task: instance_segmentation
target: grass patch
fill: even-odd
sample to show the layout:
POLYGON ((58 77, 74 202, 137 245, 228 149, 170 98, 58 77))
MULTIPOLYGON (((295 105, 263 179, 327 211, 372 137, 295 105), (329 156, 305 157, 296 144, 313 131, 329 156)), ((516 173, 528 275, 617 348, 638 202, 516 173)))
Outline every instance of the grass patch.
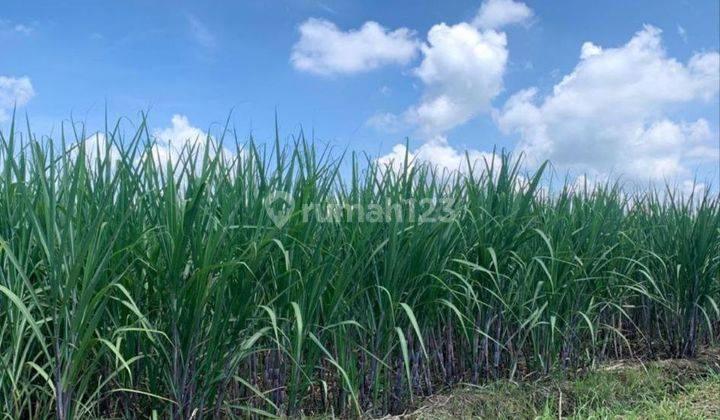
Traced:
POLYGON ((504 380, 482 386, 466 386, 444 394, 434 396, 423 402, 415 411, 408 413, 405 417, 417 419, 464 418, 472 417, 485 418, 576 418, 580 419, 625 418, 631 419, 652 418, 668 419, 685 418, 718 418, 720 414, 720 359, 706 351, 696 360, 675 359, 649 362, 627 361, 609 363, 587 371, 577 372, 569 377, 553 376, 533 382, 512 382, 504 380))
POLYGON ((687 384, 679 393, 665 396, 659 400, 644 400, 634 405, 622 406, 610 408, 599 408, 581 417, 591 419, 619 418, 628 419, 711 419, 720 418, 720 375, 715 374, 687 384))

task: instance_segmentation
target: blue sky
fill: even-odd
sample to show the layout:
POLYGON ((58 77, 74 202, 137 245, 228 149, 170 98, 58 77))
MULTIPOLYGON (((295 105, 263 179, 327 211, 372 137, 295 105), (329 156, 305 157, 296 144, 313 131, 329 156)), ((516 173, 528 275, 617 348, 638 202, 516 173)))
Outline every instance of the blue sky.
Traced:
POLYGON ((259 140, 270 140, 276 108, 284 134, 295 133, 301 125, 327 143, 390 158, 404 152, 401 145, 407 135, 414 157, 449 167, 458 166, 465 149, 474 157, 486 156, 495 145, 527 154, 529 164, 551 158, 559 169, 601 178, 622 172, 635 179, 673 179, 682 182, 696 176, 718 184, 719 66, 720 8, 718 0, 680 1, 528 1, 523 3, 506 0, 468 1, 250 1, 236 2, 122 1, 29 2, 5 0, 0 17, 0 127, 8 123, 9 104, 17 102, 40 134, 57 133, 60 123, 72 116, 100 130, 106 102, 111 117, 127 116, 137 120, 138 110, 150 110, 150 122, 157 133, 181 135, 194 128, 205 131, 224 121, 232 108, 232 122, 240 134, 254 133, 259 140))

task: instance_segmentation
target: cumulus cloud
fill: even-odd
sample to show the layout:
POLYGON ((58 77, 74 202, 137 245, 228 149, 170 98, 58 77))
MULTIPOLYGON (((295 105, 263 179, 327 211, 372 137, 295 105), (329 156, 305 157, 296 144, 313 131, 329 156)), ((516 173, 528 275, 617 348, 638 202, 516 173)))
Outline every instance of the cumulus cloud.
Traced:
POLYGON ((202 147, 207 139, 207 133, 196 127, 193 127, 187 117, 183 115, 175 114, 170 121, 171 123, 170 127, 155 130, 154 135, 157 142, 153 148, 153 155, 155 159, 164 164, 168 160, 175 162, 186 147, 202 147))
POLYGON ((466 122, 480 113, 490 110, 491 101, 502 89, 508 54, 506 37, 504 33, 488 30, 482 32, 467 23, 462 23, 450 26, 442 23, 432 27, 428 33, 427 43, 422 46, 423 60, 413 72, 425 85, 425 92, 420 103, 410 108, 405 112, 404 117, 407 121, 418 126, 423 134, 427 137, 435 136, 466 122))
POLYGON ((520 22, 532 16, 532 12, 525 4, 506 0, 488 0, 481 5, 473 24, 464 22, 453 25, 442 23, 432 26, 427 35, 427 41, 421 45, 422 61, 412 72, 422 82, 423 94, 420 102, 405 110, 398 118, 404 120, 406 124, 417 127, 420 136, 430 139, 491 110, 491 101, 503 90, 503 81, 508 59, 508 52, 506 34, 496 29, 507 24, 520 22))
POLYGON ((191 125, 188 118, 184 115, 174 114, 171 119, 171 126, 164 128, 155 130, 154 135, 157 140, 163 143, 176 146, 180 148, 189 142, 189 143, 194 144, 198 142, 204 142, 207 138, 207 134, 200 129, 191 125))
POLYGON ((7 120, 12 109, 16 106, 21 107, 27 104, 31 98, 36 95, 29 77, 21 77, 17 78, 4 76, 0 76, 0 122, 7 120))
POLYGON ((389 169, 395 172, 402 172, 407 154, 408 166, 422 163, 429 165, 441 172, 450 173, 454 172, 467 173, 471 168, 475 171, 483 171, 486 164, 498 168, 501 163, 499 156, 489 153, 471 149, 464 151, 459 150, 451 146, 445 137, 439 135, 423 144, 414 151, 408 151, 405 145, 399 144, 395 145, 390 153, 376 159, 381 169, 389 169))
MULTIPOLYGON (((640 179, 660 179, 688 174, 687 162, 689 158, 700 159, 709 148, 712 137, 707 121, 701 119, 691 123, 674 121, 668 117, 674 107, 696 101, 709 100, 717 95, 720 82, 720 57, 717 52, 696 53, 686 64, 667 56, 661 42, 660 30, 651 26, 646 26, 624 45, 614 48, 603 48, 590 42, 582 44, 579 62, 571 73, 565 76, 548 95, 541 97, 535 88, 523 90, 512 96, 497 115, 499 126, 506 134, 515 133, 520 137, 519 149, 525 153, 532 164, 549 158, 557 166, 596 174, 611 173, 628 175, 640 179)), ((706 159, 717 159, 716 155, 709 155, 706 159)))
MULTIPOLYGON (((220 147, 213 136, 192 125, 187 117, 183 115, 176 114, 172 116, 170 126, 153 130, 154 143, 150 151, 150 156, 158 165, 163 166, 169 161, 177 165, 180 158, 191 151, 202 158, 204 154, 206 145, 210 145, 209 156, 214 157, 218 151, 230 162, 235 154, 225 147, 220 147)), ((93 166, 97 158, 104 160, 109 155, 109 160, 114 163, 120 160, 121 154, 117 144, 110 144, 104 132, 97 132, 90 135, 81 142, 84 143, 86 160, 93 166)), ((77 157, 79 150, 79 144, 71 150, 70 155, 73 160, 77 157)))
MULTIPOLYGON (((533 12, 524 4, 506 0, 488 0, 482 4, 472 24, 464 22, 453 25, 442 23, 432 26, 427 35, 427 41, 421 45, 422 61, 412 72, 422 83, 424 93, 418 103, 410 107, 398 116, 391 114, 377 114, 366 123, 377 129, 393 132, 395 127, 417 127, 419 136, 430 140, 411 154, 416 160, 429 162, 444 169, 466 171, 465 154, 449 145, 444 133, 482 114, 492 111, 492 100, 503 90, 503 81, 508 59, 507 39, 505 33, 496 29, 508 24, 521 22, 531 17, 533 12)), ((403 145, 397 145, 390 154, 379 159, 380 163, 392 160, 401 165, 397 155, 406 153, 403 145)), ((468 154, 474 163, 492 156, 492 154, 468 149, 468 154)))
POLYGON ((533 16, 533 12, 528 6, 523 3, 510 0, 488 0, 483 3, 477 13, 472 23, 475 26, 482 29, 497 29, 507 25, 520 23, 529 19, 533 16))
POLYGON ((390 31, 373 21, 366 22, 360 29, 342 31, 333 23, 324 19, 310 18, 299 26, 300 38, 292 48, 291 62, 296 69, 320 75, 348 74, 364 72, 389 64, 407 64, 416 56, 419 44, 411 30, 403 28, 390 31))
POLYGON ((171 117, 171 126, 164 128, 155 130, 153 134, 156 141, 152 151, 154 160, 162 164, 169 160, 175 164, 180 157, 190 149, 202 155, 206 144, 210 145, 209 153, 212 158, 219 149, 224 157, 231 158, 233 154, 226 148, 217 144, 214 138, 202 130, 191 125, 187 117, 183 115, 176 114, 171 117))

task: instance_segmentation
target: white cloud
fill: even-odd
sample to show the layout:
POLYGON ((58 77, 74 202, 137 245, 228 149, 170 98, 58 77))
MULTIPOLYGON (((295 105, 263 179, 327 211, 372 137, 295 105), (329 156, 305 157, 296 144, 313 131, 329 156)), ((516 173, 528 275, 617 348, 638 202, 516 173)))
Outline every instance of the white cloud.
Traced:
POLYGON ((692 161, 713 161, 720 162, 720 149, 713 145, 696 145, 687 150, 684 157, 692 161))
POLYGON ((597 174, 620 173, 644 180, 688 175, 687 159, 707 145, 712 137, 707 122, 701 119, 692 123, 675 122, 667 116, 678 105, 700 100, 710 100, 717 94, 720 81, 720 57, 717 52, 697 53, 685 64, 667 56, 661 44, 660 30, 647 25, 622 47, 604 49, 589 42, 582 45, 580 60, 574 70, 554 86, 552 93, 540 99, 536 88, 523 90, 511 97, 497 117, 500 128, 506 133, 518 133, 521 139, 518 149, 525 152, 531 164, 548 159, 559 167, 597 174))
POLYGON ((406 123, 418 127, 421 137, 432 138, 491 110, 491 101, 503 90, 503 81, 508 59, 507 39, 505 33, 495 29, 506 24, 520 22, 532 16, 532 12, 525 4, 506 0, 489 0, 482 4, 473 23, 461 23, 453 25, 442 23, 432 26, 427 35, 427 42, 421 45, 422 63, 412 71, 422 82, 424 89, 423 96, 419 103, 408 108, 401 116, 406 123))
POLYGON ((467 121, 481 113, 489 110, 491 101, 502 89, 508 54, 505 33, 489 30, 481 32, 466 22, 450 26, 442 23, 432 27, 428 33, 428 43, 422 46, 423 60, 413 73, 425 84, 425 92, 420 103, 408 109, 404 115, 405 120, 418 126, 424 136, 431 137, 442 133, 467 121))
POLYGON ((381 132, 390 133, 398 132, 406 128, 407 124, 400 118, 396 115, 391 113, 377 113, 369 118, 365 123, 365 125, 381 132))
POLYGON ((482 4, 475 17, 472 23, 475 26, 482 29, 497 29, 510 24, 514 24, 523 22, 529 19, 533 16, 533 12, 528 6, 523 3, 510 0, 487 0, 482 4))
POLYGON ((30 24, 14 23, 8 20, 0 19, 0 34, 16 35, 29 36, 35 31, 35 24, 30 24))
POLYGON ((153 157, 158 163, 163 164, 169 160, 174 163, 177 163, 178 159, 192 148, 199 156, 203 155, 206 144, 209 144, 211 149, 209 153, 212 158, 217 150, 221 150, 222 156, 229 159, 233 157, 233 153, 226 148, 218 145, 212 136, 209 137, 207 133, 196 127, 192 126, 186 116, 175 114, 171 120, 171 126, 161 129, 157 129, 153 132, 156 142, 152 151, 153 157))
MULTIPOLYGON (((461 23, 453 25, 442 23, 432 26, 427 35, 427 42, 421 46, 423 60, 412 72, 423 83, 424 93, 419 103, 410 107, 399 116, 391 114, 377 114, 367 121, 367 125, 377 129, 392 132, 410 126, 418 127, 419 136, 430 140, 411 153, 415 161, 423 161, 444 169, 466 171, 465 153, 450 146, 443 134, 483 113, 489 112, 492 108, 491 101, 503 90, 503 77, 507 66, 508 54, 506 34, 495 29, 504 25, 521 22, 531 17, 533 12, 524 4, 506 0, 489 0, 482 4, 473 23, 461 23)), ((392 166, 403 165, 399 155, 404 155, 405 147, 397 144, 391 153, 378 159, 380 163, 396 162, 392 166)), ((491 158, 492 154, 475 150, 467 150, 473 165, 484 159, 491 158)))
POLYGON ((164 143, 181 147, 188 143, 194 144, 198 142, 204 142, 207 138, 207 134, 200 129, 191 125, 187 117, 183 115, 176 114, 171 117, 171 126, 161 129, 155 130, 154 135, 157 140, 164 143))
POLYGON ((685 198, 695 194, 698 205, 701 199, 702 201, 704 191, 707 189, 707 185, 701 182, 697 182, 693 180, 685 180, 677 187, 677 191, 685 198))
POLYGON ((93 160, 98 156, 102 161, 107 156, 108 150, 110 153, 110 160, 113 161, 119 160, 120 156, 118 149, 114 145, 108 145, 106 139, 105 133, 98 132, 85 139, 86 156, 93 160))
POLYGON ((378 158, 377 162, 381 170, 388 168, 392 171, 398 173, 402 172, 407 159, 408 167, 412 167, 414 154, 412 152, 408 153, 406 146, 401 144, 396 144, 393 148, 391 152, 378 158))
POLYGON ((171 117, 171 126, 161 129, 154 130, 154 136, 157 142, 153 149, 154 158, 163 164, 169 159, 175 163, 185 147, 201 147, 207 139, 207 134, 200 129, 191 125, 187 117, 183 115, 176 114, 171 117))
POLYGON ((341 31, 334 23, 323 19, 311 18, 299 25, 300 38, 292 48, 291 61, 296 69, 322 75, 349 74, 367 71, 389 64, 406 64, 416 56, 418 45, 413 32, 406 28, 401 28, 391 31, 372 21, 367 22, 358 30, 341 31))
POLYGON ((581 48, 581 53, 580 58, 584 60, 596 55, 600 55, 602 52, 602 48, 596 45, 591 42, 584 42, 581 48))
POLYGON ((684 129, 687 133, 690 140, 694 142, 700 142, 713 137, 708 121, 704 119, 699 119, 694 123, 685 125, 684 129))
POLYGON ((12 27, 14 31, 23 35, 31 35, 34 30, 34 28, 23 24, 17 24, 12 27))
POLYGON ((395 172, 401 172, 405 164, 406 152, 409 166, 422 163, 429 165, 442 172, 450 173, 457 171, 461 173, 467 173, 470 167, 475 171, 481 171, 485 170, 485 164, 499 168, 501 161, 499 156, 489 153, 471 149, 464 151, 459 150, 451 146, 445 137, 438 136, 423 144, 415 150, 408 153, 405 145, 399 144, 395 145, 390 153, 376 159, 381 169, 388 168, 395 172))
POLYGON ((7 120, 12 109, 16 106, 21 107, 27 104, 31 98, 36 95, 29 77, 22 77, 16 78, 12 77, 0 76, 0 122, 7 120))
MULTIPOLYGON (((169 159, 176 166, 179 159, 191 151, 202 159, 207 143, 212 148, 209 152, 210 157, 214 157, 217 150, 221 150, 222 156, 229 161, 235 156, 230 150, 224 147, 219 148, 215 138, 202 130, 191 125, 187 117, 183 115, 176 114, 171 117, 171 126, 153 130, 153 136, 155 141, 149 154, 157 164, 164 166, 169 159)), ((115 144, 109 145, 105 133, 97 132, 84 139, 85 155, 92 166, 98 156, 102 161, 110 152, 110 161, 115 162, 120 160, 120 151, 115 144)), ((72 159, 76 158, 79 148, 75 147, 69 154, 72 159)))
POLYGON ((567 185, 570 191, 574 192, 579 193, 585 192, 590 193, 594 192, 597 188, 604 185, 608 182, 608 178, 603 175, 588 176, 587 174, 582 174, 574 178, 575 179, 571 183, 567 185))

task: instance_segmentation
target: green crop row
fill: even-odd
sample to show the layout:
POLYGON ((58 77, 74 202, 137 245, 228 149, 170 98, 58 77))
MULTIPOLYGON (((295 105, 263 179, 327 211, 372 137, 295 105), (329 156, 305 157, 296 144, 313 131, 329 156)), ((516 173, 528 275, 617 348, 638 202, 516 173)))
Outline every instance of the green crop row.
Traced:
POLYGON ((518 161, 505 154, 496 162, 475 162, 466 173, 448 173, 411 161, 392 169, 356 154, 335 154, 300 137, 286 146, 239 142, 235 135, 191 141, 173 154, 160 154, 144 120, 130 135, 112 125, 92 143, 81 133, 53 140, 20 134, 14 125, 0 136, 0 410, 8 418, 80 418, 115 417, 200 418, 329 414, 346 416, 400 413, 416 398, 460 382, 480 383, 497 378, 525 379, 628 355, 692 357, 700 346, 718 339, 720 287, 720 198, 708 188, 684 196, 669 188, 626 191, 619 182, 576 189, 568 184, 550 190, 546 165, 528 174, 518 161), (309 205, 369 206, 390 202, 409 214, 420 214, 435 202, 452 209, 451 218, 429 222, 405 216, 372 221, 341 214, 335 218, 303 211, 309 205), (270 215, 274 212, 285 212, 281 224, 270 215), (270 202, 281 191, 285 202, 270 202))

